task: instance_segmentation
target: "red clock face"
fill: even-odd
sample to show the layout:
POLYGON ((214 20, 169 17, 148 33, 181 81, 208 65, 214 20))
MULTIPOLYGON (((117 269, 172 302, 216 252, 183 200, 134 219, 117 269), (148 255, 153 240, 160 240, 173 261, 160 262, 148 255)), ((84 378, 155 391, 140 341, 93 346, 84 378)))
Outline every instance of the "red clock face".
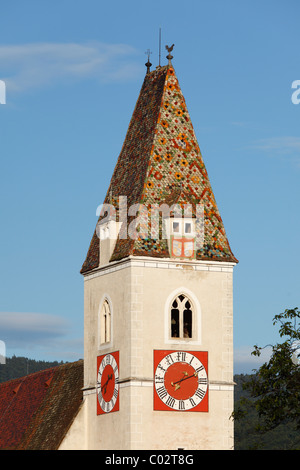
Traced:
POLYGON ((98 415, 120 410, 119 409, 119 352, 111 353, 97 357, 97 413, 98 415))
POLYGON ((158 350, 154 352, 154 410, 161 410, 188 411, 208 411, 208 356, 207 352, 199 351, 174 351, 158 350))

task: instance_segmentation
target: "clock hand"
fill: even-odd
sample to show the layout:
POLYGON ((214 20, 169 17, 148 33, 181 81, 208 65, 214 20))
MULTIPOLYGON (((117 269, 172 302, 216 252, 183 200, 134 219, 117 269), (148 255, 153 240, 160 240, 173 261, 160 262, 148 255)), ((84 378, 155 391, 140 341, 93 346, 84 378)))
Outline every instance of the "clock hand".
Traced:
POLYGON ((175 382, 171 382, 171 385, 174 386, 175 386, 175 391, 179 389, 180 388, 180 384, 181 382, 190 378, 195 377, 197 376, 197 372, 196 371, 191 375, 189 377, 187 372, 182 373, 187 377, 184 377, 179 380, 175 382))
MULTIPOLYGON (((179 389, 180 387, 180 385, 178 384, 180 384, 183 379, 184 381, 184 377, 178 381, 174 383, 175 382, 171 382, 171 385, 174 386, 175 386, 175 391, 179 389)), ((182 371, 183 375, 187 376, 188 374, 187 372, 183 372, 182 371)))
POLYGON ((104 392, 103 392, 105 395, 107 387, 109 380, 111 380, 113 376, 112 374, 110 375, 108 375, 108 379, 107 380, 103 385, 102 387, 101 385, 101 392, 102 390, 103 388, 104 390, 104 392))

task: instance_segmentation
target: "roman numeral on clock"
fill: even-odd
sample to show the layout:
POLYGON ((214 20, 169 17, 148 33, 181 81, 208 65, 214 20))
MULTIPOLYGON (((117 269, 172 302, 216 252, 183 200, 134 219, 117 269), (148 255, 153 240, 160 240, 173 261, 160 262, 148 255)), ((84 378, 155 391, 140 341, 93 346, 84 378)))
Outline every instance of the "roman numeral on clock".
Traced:
POLYGON ((171 355, 167 355, 165 358, 166 361, 168 365, 172 365, 170 364, 174 363, 174 361, 171 355))
POLYGON ((177 354, 177 359, 178 361, 182 361, 185 362, 186 360, 186 352, 182 351, 178 351, 177 354))
POLYGON ((157 393, 162 400, 168 393, 167 392, 167 391, 164 386, 162 386, 156 389, 157 393))
POLYGON ((169 396, 165 403, 166 403, 166 405, 172 408, 173 408, 175 403, 175 399, 173 397, 169 396))
POLYGON ((185 402, 183 400, 179 400, 179 410, 185 410, 185 402))
POLYGON ((163 377, 156 375, 155 376, 155 382, 158 383, 164 383, 164 377, 163 377))
POLYGON ((207 383, 207 378, 199 378, 198 381, 199 385, 200 384, 206 385, 207 383))
POLYGON ((190 397, 189 400, 191 404, 192 407, 196 406, 196 404, 193 399, 193 398, 190 397))
POLYGON ((205 395, 206 392, 205 392, 202 390, 198 388, 195 393, 196 396, 202 400, 205 395))

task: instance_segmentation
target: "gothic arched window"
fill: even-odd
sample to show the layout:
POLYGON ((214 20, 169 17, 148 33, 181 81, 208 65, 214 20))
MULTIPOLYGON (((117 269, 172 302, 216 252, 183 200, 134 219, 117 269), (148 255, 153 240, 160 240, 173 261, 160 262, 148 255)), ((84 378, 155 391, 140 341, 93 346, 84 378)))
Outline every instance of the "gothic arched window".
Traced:
POLYGON ((170 320, 171 326, 171 338, 177 338, 181 339, 193 337, 193 309, 192 304, 189 298, 183 294, 179 294, 173 301, 171 305, 171 316, 170 320))
POLYGON ((107 299, 105 299, 102 306, 100 314, 100 345, 111 342, 111 312, 110 305, 107 299))

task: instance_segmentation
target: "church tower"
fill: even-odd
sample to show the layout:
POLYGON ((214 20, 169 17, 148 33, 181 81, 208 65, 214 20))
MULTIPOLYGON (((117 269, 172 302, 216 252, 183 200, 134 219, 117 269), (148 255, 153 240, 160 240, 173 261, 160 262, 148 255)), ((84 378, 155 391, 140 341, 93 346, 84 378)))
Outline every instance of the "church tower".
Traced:
POLYGON ((233 410, 233 268, 237 261, 230 248, 182 92, 171 61, 172 48, 168 48, 168 65, 151 70, 148 62, 147 71, 87 254, 81 270, 84 280, 84 395, 87 449, 137 450, 180 449, 233 449, 233 423, 230 417, 233 410))

